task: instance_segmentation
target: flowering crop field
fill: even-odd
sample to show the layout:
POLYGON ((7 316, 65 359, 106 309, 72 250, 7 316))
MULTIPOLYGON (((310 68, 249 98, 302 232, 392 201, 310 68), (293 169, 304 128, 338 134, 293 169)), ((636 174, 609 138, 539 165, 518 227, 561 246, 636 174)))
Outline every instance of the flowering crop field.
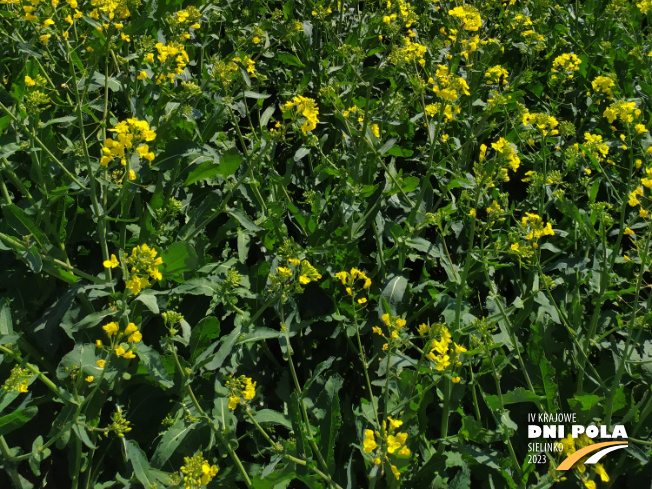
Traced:
POLYGON ((652 0, 579 0, 556 4, 549 0, 338 0, 0 0, 0 488, 161 488, 348 489, 363 488, 594 489, 648 487, 652 471, 652 223, 652 0))

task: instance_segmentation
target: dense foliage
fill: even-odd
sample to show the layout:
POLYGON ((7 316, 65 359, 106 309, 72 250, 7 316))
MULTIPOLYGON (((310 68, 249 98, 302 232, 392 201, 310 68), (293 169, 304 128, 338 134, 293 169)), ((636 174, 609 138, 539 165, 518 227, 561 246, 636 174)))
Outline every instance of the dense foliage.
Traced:
POLYGON ((652 37, 650 0, 579 1, 556 4, 548 0, 442 2, 437 0, 264 0, 183 2, 179 0, 0 0, 0 267, 0 487, 337 488, 628 488, 649 482, 652 421, 652 300, 650 295, 652 158, 652 37), (562 452, 528 449, 528 413, 575 413, 579 425, 626 426, 629 446, 595 464, 579 463, 567 472, 554 470, 562 459, 594 440, 564 438, 562 452))

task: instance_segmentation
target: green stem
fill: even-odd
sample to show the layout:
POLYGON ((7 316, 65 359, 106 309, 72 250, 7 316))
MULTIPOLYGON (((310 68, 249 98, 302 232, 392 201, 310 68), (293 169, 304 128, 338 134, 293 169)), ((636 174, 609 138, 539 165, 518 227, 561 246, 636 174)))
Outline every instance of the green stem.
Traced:
POLYGON ((20 120, 0 101, 0 107, 6 114, 10 116, 15 123, 19 125, 22 130, 29 134, 36 144, 63 170, 81 189, 86 190, 87 188, 55 157, 47 146, 36 135, 32 133, 26 125, 20 120))
POLYGON ((241 461, 220 429, 206 413, 199 403, 188 381, 187 374, 181 365, 174 345, 168 342, 168 349, 172 354, 177 368, 182 378, 183 384, 194 406, 197 410, 200 416, 204 419, 215 434, 219 441, 226 450, 240 472, 243 478, 245 483, 248 488, 254 488, 248 474, 241 461))

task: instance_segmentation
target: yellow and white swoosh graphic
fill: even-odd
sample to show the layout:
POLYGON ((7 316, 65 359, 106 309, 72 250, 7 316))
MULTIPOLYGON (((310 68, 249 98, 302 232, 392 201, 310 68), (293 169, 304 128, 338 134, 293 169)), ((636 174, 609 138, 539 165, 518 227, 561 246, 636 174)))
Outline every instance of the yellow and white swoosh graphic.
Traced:
POLYGON ((561 471, 570 469, 578 460, 592 452, 600 450, 584 462, 586 464, 596 464, 603 456, 612 451, 627 447, 629 443, 621 441, 618 442, 606 442, 590 445, 579 450, 573 453, 562 462, 556 469, 561 471))

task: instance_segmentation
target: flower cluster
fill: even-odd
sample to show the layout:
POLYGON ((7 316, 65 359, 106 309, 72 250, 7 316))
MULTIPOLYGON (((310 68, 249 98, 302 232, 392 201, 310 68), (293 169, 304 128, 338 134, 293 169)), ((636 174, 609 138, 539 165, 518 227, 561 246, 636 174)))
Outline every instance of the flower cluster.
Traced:
POLYGON ((204 459, 203 454, 199 453, 191 457, 184 457, 184 461, 185 465, 180 468, 183 478, 184 489, 201 489, 201 487, 207 485, 217 474, 219 470, 216 465, 210 465, 210 463, 204 459))
POLYGON ((210 72, 213 79, 224 89, 225 89, 240 76, 240 64, 250 76, 255 76, 255 62, 245 54, 241 57, 234 57, 232 60, 228 61, 221 60, 216 57, 213 57, 212 62, 212 67, 210 72))
POLYGON ((546 235, 554 235, 555 233, 550 222, 549 222, 544 225, 543 219, 539 215, 526 212, 526 216, 522 217, 522 224, 530 232, 525 237, 526 240, 533 240, 535 241, 546 235))
POLYGON ((502 78, 502 84, 505 85, 508 83, 507 79, 509 75, 508 71, 500 65, 496 65, 491 67, 485 72, 485 77, 487 78, 486 85, 499 84, 502 78))
MULTIPOLYGON (((351 268, 350 272, 342 271, 335 274, 335 276, 346 288, 347 294, 352 296, 355 299, 358 294, 368 289, 372 283, 371 279, 362 271, 356 268, 351 268)), ((367 302, 367 297, 360 297, 356 299, 359 304, 363 304, 367 302)))
POLYGON ((129 433, 132 429, 130 425, 130 421, 123 416, 123 411, 118 405, 115 412, 112 415, 112 424, 108 427, 109 431, 113 431, 119 436, 117 437, 123 438, 125 433, 129 433))
POLYGON ((448 11, 449 15, 459 20, 461 28, 467 31, 476 31, 480 28, 482 21, 479 10, 475 7, 470 5, 463 5, 448 11))
POLYGON ((314 266, 312 266, 308 260, 300 260, 296 258, 291 258, 287 260, 295 267, 300 266, 299 277, 299 281, 301 285, 306 285, 312 281, 320 280, 322 276, 317 270, 314 266))
MULTIPOLYGON (((394 340, 399 338, 399 332, 406 324, 406 320, 402 318, 394 316, 390 316, 388 313, 384 313, 381 318, 387 327, 389 331, 391 339, 388 339, 384 334, 381 328, 376 326, 372 327, 372 331, 377 334, 389 341, 394 340)), ((387 342, 383 347, 384 350, 388 349, 389 345, 387 342)))
POLYGON ((437 96, 446 101, 451 102, 457 100, 462 94, 466 95, 470 95, 468 84, 464 78, 454 75, 447 66, 439 64, 435 72, 435 79, 431 78, 427 81, 433 85, 432 90, 437 96))
MULTIPOLYGON (((444 324, 439 323, 432 326, 427 326, 426 324, 422 324, 416 329, 422 337, 429 333, 433 338, 430 345, 431 349, 427 356, 431 360, 435 363, 436 370, 440 372, 448 368, 450 365, 461 366, 460 355, 468 350, 466 348, 452 341, 452 337, 448 329, 444 324)), ((455 376, 452 381, 456 383, 460 381, 459 377, 455 376)))
MULTIPOLYGON (((176 41, 172 41, 165 45, 159 42, 154 45, 157 52, 156 59, 162 64, 155 79, 157 85, 162 83, 168 79, 171 83, 179 75, 184 74, 184 69, 189 62, 189 56, 181 42, 176 41)), ((144 60, 150 63, 154 62, 154 53, 147 53, 144 60)))
MULTIPOLYGON (((107 324, 102 327, 103 329, 109 337, 111 344, 111 348, 116 355, 116 356, 131 359, 135 358, 133 347, 135 343, 142 341, 142 334, 134 323, 129 323, 122 332, 119 323, 114 321, 107 324), (128 351, 120 341, 126 338, 128 351)), ((102 349, 103 345, 101 340, 96 340, 96 346, 102 349)))
POLYGON ((167 21, 174 35, 176 35, 182 42, 191 38, 188 29, 200 29, 199 19, 201 18, 201 12, 195 6, 189 6, 188 8, 181 10, 169 15, 167 21))
POLYGON ((544 137, 548 135, 555 136, 560 132, 556 128, 559 124, 556 118, 545 113, 531 113, 526 110, 522 116, 522 122, 525 127, 529 125, 539 130, 544 137))
POLYGON ((404 44, 403 47, 397 48, 389 55, 390 61, 395 65, 406 63, 418 62, 421 66, 425 65, 424 55, 426 54, 427 50, 426 46, 412 41, 409 36, 403 39, 404 44))
POLYGON ((646 13, 650 10, 652 10, 652 0, 641 0, 640 2, 636 3, 636 5, 640 10, 641 12, 645 14, 646 13))
MULTIPOLYGON (((155 280, 160 280, 162 276, 157 267, 163 263, 162 258, 157 256, 156 250, 149 248, 146 243, 141 246, 136 246, 132 251, 131 255, 125 255, 125 262, 130 268, 130 276, 126 283, 126 288, 131 290, 133 295, 137 295, 144 288, 150 285, 148 278, 155 280)), ((103 262, 105 268, 115 268, 119 266, 119 261, 113 253, 110 259, 103 262)))
POLYGON ((303 290, 302 286, 314 281, 320 280, 322 276, 316 268, 306 259, 302 260, 295 257, 289 257, 287 260, 289 266, 283 266, 277 267, 275 273, 269 273, 270 287, 268 292, 276 293, 280 293, 283 301, 287 298, 287 294, 301 293, 303 290))
POLYGON ((593 90, 597 92, 606 94, 609 100, 613 100, 613 93, 612 89, 615 85, 613 78, 605 76, 598 76, 591 82, 593 90))
POLYGON ((388 455, 397 455, 403 457, 409 456, 412 453, 406 444, 408 435, 403 432, 397 432, 395 431, 403 425, 402 421, 388 417, 387 421, 383 420, 382 425, 383 429, 383 433, 369 429, 365 430, 363 442, 363 453, 371 455, 374 465, 379 465, 385 461, 389 464, 390 468, 397 481, 400 477, 398 469, 390 460, 388 455), (378 442, 375 437, 378 437, 378 442))
POLYGON ((305 119, 301 127, 301 129, 304 135, 313 130, 317 127, 319 111, 315 100, 307 97, 299 96, 295 96, 292 100, 285 103, 281 108, 284 113, 296 107, 296 111, 302 115, 305 119))
POLYGON ((253 382, 252 379, 243 375, 236 379, 232 377, 227 380, 226 386, 230 391, 228 409, 234 410, 242 403, 247 403, 244 401, 251 401, 255 396, 256 382, 253 382))
MULTIPOLYGON (((571 53, 565 53, 555 58, 553 62, 553 66, 550 71, 555 74, 559 73, 563 74, 566 78, 573 79, 574 73, 580 69, 579 66, 582 61, 575 54, 571 53)), ((551 77, 552 80, 556 79, 556 74, 551 77)))
POLYGON ((105 140, 100 163, 103 167, 109 165, 115 158, 119 158, 122 165, 127 165, 127 158, 130 152, 134 149, 140 158, 144 158, 151 163, 155 156, 150 150, 148 144, 138 144, 140 143, 153 141, 156 137, 156 132, 151 129, 147 121, 142 121, 135 118, 130 118, 125 121, 121 121, 114 127, 108 130, 116 134, 116 140, 109 138, 105 140))
POLYGON ((497 142, 491 144, 492 150, 493 148, 508 165, 512 171, 516 172, 520 165, 520 159, 517 155, 516 147, 513 143, 509 143, 508 141, 501 137, 497 142))
MULTIPOLYGON (((593 135, 587 132, 584 135, 584 139, 585 141, 583 145, 584 148, 589 151, 590 155, 594 158, 599 161, 607 156, 609 151, 609 148, 607 144, 603 142, 603 139, 601 135, 593 135)), ((586 155, 586 150, 581 150, 582 157, 586 155)), ((579 146, 577 143, 573 146, 579 150, 579 146)))
MULTIPOLYGON (((562 451, 564 456, 569 456, 578 450, 595 443, 587 435, 583 433, 575 440, 570 434, 561 440, 563 447, 562 451)), ((587 489, 596 489, 596 485, 595 481, 591 479, 590 475, 586 473, 586 468, 585 461, 588 459, 589 455, 587 455, 574 464, 573 469, 578 472, 586 488, 587 489)), ((598 463, 590 465, 590 466, 595 475, 600 477, 603 482, 608 482, 610 479, 602 464, 598 463)))
POLYGON ((33 374, 28 369, 24 369, 17 365, 12 368, 9 378, 4 382, 3 389, 7 391, 13 391, 21 393, 27 393, 28 391, 29 381, 33 374))
POLYGON ((649 215, 649 211, 645 209, 639 198, 644 197, 644 187, 652 190, 652 166, 645 169, 646 176, 640 179, 640 184, 629 195, 629 199, 628 204, 633 207, 640 206, 639 211, 639 217, 643 218, 647 218, 649 215))
POLYGON ((608 119, 609 123, 612 124, 617 119, 625 123, 632 123, 634 119, 639 117, 641 113, 641 109, 638 109, 635 102, 627 102, 623 100, 611 104, 604 112, 603 116, 608 119))

